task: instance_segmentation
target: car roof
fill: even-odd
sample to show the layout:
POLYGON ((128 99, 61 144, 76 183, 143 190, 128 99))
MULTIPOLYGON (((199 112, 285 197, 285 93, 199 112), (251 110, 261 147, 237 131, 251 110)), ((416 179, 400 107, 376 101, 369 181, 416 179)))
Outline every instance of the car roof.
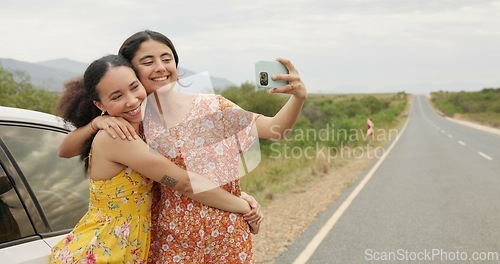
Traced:
POLYGON ((18 108, 10 107, 0 106, 0 123, 5 121, 15 123, 25 123, 41 125, 50 126, 67 129, 71 130, 72 129, 69 125, 65 124, 64 120, 60 117, 50 114, 37 111, 18 108))

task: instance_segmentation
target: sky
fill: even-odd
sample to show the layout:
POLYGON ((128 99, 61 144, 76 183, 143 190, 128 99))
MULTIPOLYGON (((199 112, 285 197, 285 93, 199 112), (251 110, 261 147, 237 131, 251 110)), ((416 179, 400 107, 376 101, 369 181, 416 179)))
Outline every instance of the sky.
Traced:
POLYGON ((254 62, 284 57, 291 60, 310 93, 378 93, 393 92, 426 93, 432 91, 477 91, 487 87, 500 87, 500 4, 500 0, 277 0, 230 0, 208 1, 185 0, 181 1, 97 0, 68 1, 43 0, 23 0, 0 3, 0 58, 9 58, 29 62, 37 62, 62 58, 88 63, 104 55, 117 52, 122 42, 129 36, 138 31, 149 29, 163 33, 173 41, 179 55, 179 66, 197 72, 207 72, 212 76, 224 78, 238 85, 247 82, 255 83, 254 62))

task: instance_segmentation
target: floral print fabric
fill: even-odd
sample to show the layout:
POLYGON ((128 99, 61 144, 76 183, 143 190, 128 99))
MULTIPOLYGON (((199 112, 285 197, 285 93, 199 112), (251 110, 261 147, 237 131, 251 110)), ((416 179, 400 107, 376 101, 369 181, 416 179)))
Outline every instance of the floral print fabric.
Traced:
POLYGON ((151 189, 154 184, 151 180, 128 168, 126 168, 111 179, 99 181, 90 180, 89 210, 66 237, 54 246, 50 258, 50 263, 146 263, 150 243, 151 189))
MULTIPOLYGON (((171 160, 182 168, 210 177, 214 182, 221 183, 222 187, 237 196, 241 195, 238 166, 241 149, 247 148, 257 139, 249 135, 251 126, 259 116, 243 110, 233 103, 219 95, 199 95, 194 101, 185 121, 173 127, 167 128, 162 124, 161 119, 151 113, 146 113, 144 125, 147 141, 150 147, 171 160)), ((153 219, 151 248, 148 263, 251 263, 252 251, 251 236, 248 225, 240 214, 231 213, 203 205, 168 188, 156 184, 153 189, 152 215, 153 219)))

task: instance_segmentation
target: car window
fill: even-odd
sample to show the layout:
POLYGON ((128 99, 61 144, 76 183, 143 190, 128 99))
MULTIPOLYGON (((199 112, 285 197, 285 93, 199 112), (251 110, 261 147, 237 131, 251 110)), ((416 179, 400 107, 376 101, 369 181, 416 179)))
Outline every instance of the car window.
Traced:
POLYGON ((85 176, 81 162, 77 157, 70 159, 59 158, 57 154, 58 145, 66 134, 61 132, 37 128, 9 126, 1 126, 1 136, 23 173, 38 201, 53 231, 68 229, 72 228, 87 210, 88 204, 88 180, 85 176))
POLYGON ((1 243, 33 235, 34 231, 27 215, 20 200, 11 183, 7 177, 2 167, 0 165, 0 243, 1 243))

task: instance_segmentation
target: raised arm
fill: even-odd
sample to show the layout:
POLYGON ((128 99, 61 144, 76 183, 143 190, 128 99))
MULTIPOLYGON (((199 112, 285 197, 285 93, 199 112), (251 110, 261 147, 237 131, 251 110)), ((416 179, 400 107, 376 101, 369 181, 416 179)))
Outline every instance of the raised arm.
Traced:
MULTIPOLYGON (((206 205, 226 211, 245 214, 252 210, 248 202, 238 197, 233 195, 222 188, 216 186, 205 177, 190 173, 182 169, 166 158, 150 149, 142 140, 113 140, 107 134, 99 133, 94 140, 93 145, 98 145, 101 151, 100 155, 113 162, 125 165, 151 179, 171 188, 192 199, 206 205), (203 186, 209 190, 199 193, 194 193, 193 186, 203 186)), ((96 154, 93 149, 93 154, 96 154)))
POLYGON ((64 158, 70 158, 79 155, 82 147, 86 140, 90 138, 93 134, 98 131, 92 128, 90 124, 79 128, 72 131, 67 135, 63 139, 59 145, 58 149, 58 153, 59 157, 64 158))
POLYGON ((124 119, 120 117, 112 117, 105 115, 94 118, 92 122, 86 125, 71 131, 68 135, 64 137, 58 148, 58 156, 64 158, 70 158, 79 155, 84 142, 100 129, 105 130, 111 137, 116 138, 117 136, 123 139, 127 138, 130 140, 137 139, 137 134, 132 126, 124 119))
POLYGON ((256 125, 259 138, 278 139, 283 137, 294 125, 300 113, 307 96, 307 90, 300 77, 297 70, 289 60, 281 58, 276 59, 286 66, 290 74, 287 74, 272 76, 273 80, 284 80, 288 81, 288 84, 279 88, 272 88, 269 93, 279 93, 290 94, 292 95, 285 105, 280 110, 274 117, 261 116, 256 121, 256 125))

